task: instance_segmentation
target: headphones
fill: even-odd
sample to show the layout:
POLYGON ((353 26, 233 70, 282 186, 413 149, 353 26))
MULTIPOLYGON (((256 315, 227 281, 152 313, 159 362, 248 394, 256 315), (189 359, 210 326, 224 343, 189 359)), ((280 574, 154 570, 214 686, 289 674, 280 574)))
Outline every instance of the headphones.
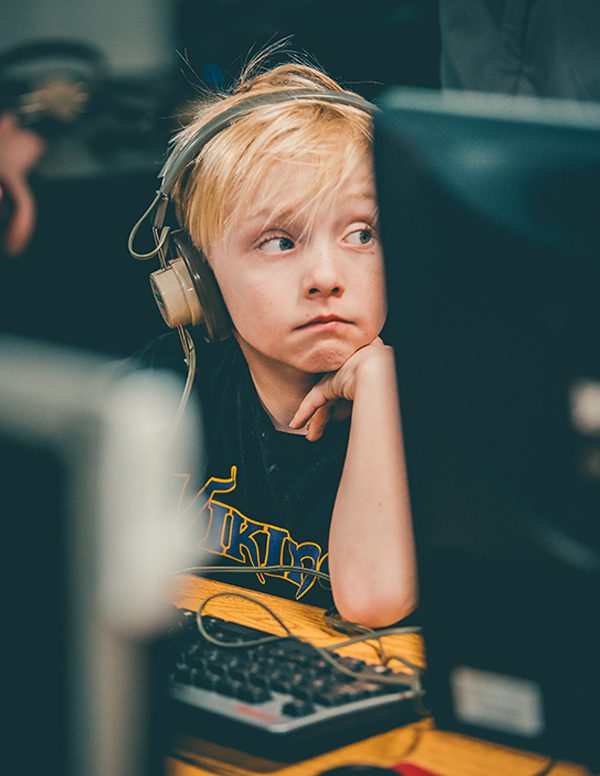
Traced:
POLYGON ((273 92, 252 97, 225 110, 207 122, 179 149, 171 154, 158 175, 160 184, 153 201, 131 231, 128 243, 129 252, 135 259, 144 260, 159 257, 161 268, 150 275, 150 283, 154 297, 163 318, 168 326, 179 330, 188 363, 190 337, 183 327, 203 323, 208 341, 225 340, 231 333, 231 321, 213 272, 203 254, 195 247, 185 229, 178 225, 173 227, 166 223, 171 193, 180 174, 191 160, 197 156, 208 142, 239 119, 264 106, 297 101, 318 101, 352 106, 372 115, 379 110, 375 105, 357 95, 341 92, 297 89, 273 92), (155 248, 148 253, 142 254, 135 251, 133 243, 140 226, 154 210, 152 226, 155 248))

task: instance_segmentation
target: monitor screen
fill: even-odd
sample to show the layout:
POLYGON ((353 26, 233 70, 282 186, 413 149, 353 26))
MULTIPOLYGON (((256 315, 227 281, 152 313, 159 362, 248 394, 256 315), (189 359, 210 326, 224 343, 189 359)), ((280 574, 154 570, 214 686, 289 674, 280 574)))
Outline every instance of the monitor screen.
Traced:
POLYGON ((600 591, 600 309, 600 233, 597 204, 600 187, 600 109, 592 106, 457 93, 439 94, 397 89, 384 96, 375 129, 375 159, 389 305, 384 338, 395 347, 429 667, 429 702, 439 725, 574 759, 589 759, 594 748, 591 721, 599 717, 600 674, 595 659, 600 643, 593 634, 600 591))
POLYGON ((43 771, 71 776, 109 776, 119 773, 159 776, 164 770, 166 688, 162 699, 163 671, 158 669, 160 635, 168 623, 168 582, 170 573, 191 563, 193 542, 178 515, 177 460, 198 456, 192 432, 170 437, 182 389, 172 376, 127 371, 90 354, 0 336, 0 459, 2 467, 2 495, 5 661, 4 696, 9 713, 7 745, 12 751, 8 761, 20 762, 20 773, 43 771))
POLYGON ((11 702, 11 731, 20 733, 10 741, 22 751, 14 757, 26 757, 26 735, 34 735, 48 762, 52 762, 57 772, 67 773, 67 721, 65 683, 68 645, 66 637, 67 619, 65 600, 67 594, 65 524, 65 472, 63 463, 53 451, 41 449, 23 440, 11 439, 5 432, 0 435, 0 459, 2 463, 2 516, 4 539, 4 630, 11 637, 5 640, 6 665, 23 668, 6 672, 5 687, 11 702))

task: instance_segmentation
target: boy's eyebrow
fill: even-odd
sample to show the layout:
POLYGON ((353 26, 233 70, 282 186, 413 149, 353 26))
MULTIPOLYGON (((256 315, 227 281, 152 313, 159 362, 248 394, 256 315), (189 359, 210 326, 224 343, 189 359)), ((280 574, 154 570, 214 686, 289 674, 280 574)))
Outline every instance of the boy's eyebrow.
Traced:
POLYGON ((288 208, 283 210, 279 210, 276 208, 264 208, 258 211, 250 213, 247 219, 248 223, 262 219, 266 221, 275 214, 277 218, 285 222, 293 220, 294 216, 297 215, 297 209, 293 208, 288 208))
POLYGON ((349 197, 353 199, 376 199, 375 189, 370 187, 367 189, 363 188, 355 190, 353 193, 351 188, 349 197))
MULTIPOLYGON (((267 207, 250 213, 247 218, 248 222, 262 219, 267 220, 275 214, 277 219, 280 219, 285 222, 292 221, 297 218, 300 205, 279 210, 275 207, 267 207)), ((366 192, 349 193, 347 200, 352 200, 357 202, 364 201, 371 201, 377 203, 376 195, 374 190, 370 190, 366 192)))
POLYGON ((371 204, 375 208, 377 208, 377 198, 374 190, 371 191, 359 193, 354 194, 351 192, 346 196, 344 204, 351 204, 349 205, 359 204, 365 202, 371 204))

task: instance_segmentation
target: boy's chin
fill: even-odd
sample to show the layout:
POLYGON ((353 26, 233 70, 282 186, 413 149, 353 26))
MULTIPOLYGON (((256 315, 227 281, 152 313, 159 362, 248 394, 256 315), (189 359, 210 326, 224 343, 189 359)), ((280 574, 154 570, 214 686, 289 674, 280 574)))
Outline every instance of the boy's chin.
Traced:
POLYGON ((341 368, 346 361, 357 351, 348 347, 344 349, 336 348, 325 350, 312 354, 303 365, 303 371, 313 374, 316 374, 336 371, 341 368))

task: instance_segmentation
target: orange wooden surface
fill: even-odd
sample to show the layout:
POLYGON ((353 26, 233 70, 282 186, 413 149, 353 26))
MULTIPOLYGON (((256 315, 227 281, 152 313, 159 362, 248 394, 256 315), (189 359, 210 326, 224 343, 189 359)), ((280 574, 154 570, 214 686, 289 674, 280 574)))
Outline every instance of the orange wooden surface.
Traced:
MULTIPOLYGON (((548 758, 437 730, 428 718, 419 722, 387 732, 294 764, 288 764, 252 755, 196 738, 181 738, 167 764, 167 776, 199 776, 209 774, 222 774, 226 776, 249 776, 253 774, 271 774, 275 776, 315 776, 325 770, 346 764, 367 763, 388 767, 405 759, 443 776, 533 776, 542 770, 548 758)), ((263 594, 249 593, 255 598, 271 606, 294 634, 310 639, 320 645, 333 644, 344 638, 322 624, 322 610, 302 604, 263 594)), ((206 612, 277 634, 282 630, 263 608, 233 595, 216 599, 208 605, 206 612)), ((212 594, 218 592, 239 593, 241 588, 187 576, 176 579, 172 598, 177 605, 195 609, 212 594)), ((387 637, 384 643, 387 651, 399 654, 420 665, 424 665, 424 654, 420 637, 413 635, 387 637)), ((585 769, 566 763, 557 763, 549 776, 585 776, 585 769)), ((341 651, 376 663, 373 646, 362 644, 346 648, 341 651)))

